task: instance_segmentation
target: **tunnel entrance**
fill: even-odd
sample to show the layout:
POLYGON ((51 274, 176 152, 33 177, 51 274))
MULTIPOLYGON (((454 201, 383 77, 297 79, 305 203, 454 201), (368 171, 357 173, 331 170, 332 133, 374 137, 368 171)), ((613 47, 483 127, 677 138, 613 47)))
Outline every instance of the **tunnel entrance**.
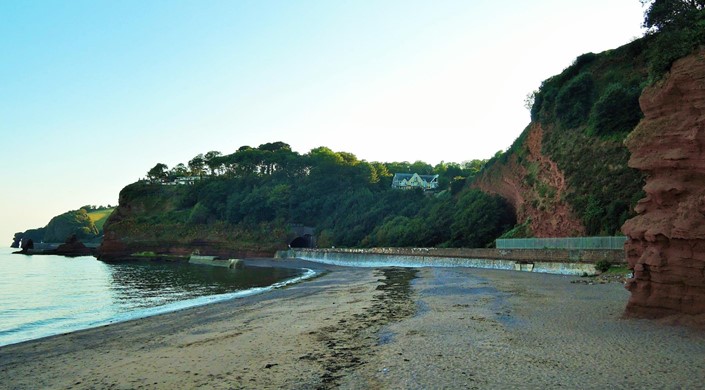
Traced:
POLYGON ((312 248, 314 247, 313 236, 310 234, 304 234, 303 236, 299 236, 290 242, 289 246, 292 248, 312 248))

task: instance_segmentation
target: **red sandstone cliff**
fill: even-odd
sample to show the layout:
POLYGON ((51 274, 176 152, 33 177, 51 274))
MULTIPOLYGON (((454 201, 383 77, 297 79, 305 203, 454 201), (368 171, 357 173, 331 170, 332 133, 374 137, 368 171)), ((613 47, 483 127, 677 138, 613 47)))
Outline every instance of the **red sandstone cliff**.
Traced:
POLYGON ((485 192, 499 195, 508 200, 515 210, 518 224, 529 222, 529 226, 533 235, 537 237, 556 237, 579 236, 585 234, 585 229, 568 204, 563 199, 563 195, 566 190, 566 182, 564 174, 558 167, 556 163, 542 153, 541 149, 544 131, 540 123, 532 123, 528 130, 525 142, 525 149, 524 164, 518 163, 516 154, 512 155, 506 164, 495 164, 475 182, 474 186, 485 192))
MULTIPOLYGON (((119 261, 132 259, 137 252, 152 252, 159 256, 180 256, 187 257, 193 253, 217 256, 224 258, 235 257, 272 257, 277 250, 285 248, 271 246, 255 232, 248 232, 236 229, 222 222, 217 222, 206 224, 190 224, 171 221, 163 216, 176 209, 181 195, 180 188, 173 186, 153 186, 136 183, 123 189, 120 194, 118 206, 109 218, 104 227, 104 238, 98 250, 98 258, 105 261, 119 261), (154 222, 149 218, 162 218, 154 222)), ((262 233, 272 237, 284 236, 286 232, 272 229, 262 233)), ((283 237, 279 242, 287 242, 283 237)))
POLYGON ((628 264, 634 271, 634 276, 626 285, 631 294, 625 315, 654 318, 678 314, 692 315, 699 324, 705 324, 705 48, 698 53, 676 61, 663 81, 644 90, 640 99, 640 104, 645 117, 627 139, 626 144, 632 154, 628 166, 644 171, 647 175, 645 187, 646 197, 639 202, 636 208, 638 215, 624 224, 622 230, 629 238, 626 247, 628 264))

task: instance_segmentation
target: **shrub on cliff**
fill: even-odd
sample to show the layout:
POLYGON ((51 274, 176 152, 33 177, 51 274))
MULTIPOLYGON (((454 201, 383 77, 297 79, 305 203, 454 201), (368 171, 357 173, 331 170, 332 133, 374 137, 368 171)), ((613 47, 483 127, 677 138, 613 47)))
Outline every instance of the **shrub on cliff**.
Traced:
POLYGON ((592 107, 594 88, 594 82, 592 77, 589 73, 584 72, 572 79, 561 88, 556 98, 555 112, 557 117, 566 128, 574 128, 579 126, 585 122, 592 107))
POLYGON ((593 107, 590 115, 591 129, 591 133, 595 135, 606 135, 621 132, 629 132, 635 127, 643 116, 639 106, 639 97, 641 93, 641 88, 635 86, 627 88, 618 83, 612 83, 603 92, 593 107))

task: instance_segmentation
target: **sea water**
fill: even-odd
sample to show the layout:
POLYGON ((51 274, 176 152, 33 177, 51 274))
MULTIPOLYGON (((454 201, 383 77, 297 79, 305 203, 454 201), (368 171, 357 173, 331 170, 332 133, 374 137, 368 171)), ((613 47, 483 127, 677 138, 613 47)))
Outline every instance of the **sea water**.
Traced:
POLYGON ((263 292, 313 276, 314 271, 265 267, 246 267, 239 270, 181 263, 147 261, 118 263, 104 263, 92 257, 80 257, 72 258, 50 255, 35 255, 31 256, 12 254, 13 248, 0 248, 0 346, 62 333, 158 314, 263 292))

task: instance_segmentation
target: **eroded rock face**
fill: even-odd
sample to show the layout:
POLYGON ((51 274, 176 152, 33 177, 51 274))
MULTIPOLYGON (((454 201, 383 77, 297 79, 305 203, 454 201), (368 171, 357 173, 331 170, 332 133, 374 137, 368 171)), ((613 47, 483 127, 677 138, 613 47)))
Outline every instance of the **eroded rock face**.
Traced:
POLYGON ((638 215, 624 224, 622 230, 629 238, 625 247, 629 265, 634 271, 634 277, 628 281, 627 288, 631 293, 625 315, 652 318, 686 315, 705 325, 705 235, 705 48, 698 53, 682 59, 673 64, 670 74, 661 83, 645 89, 640 99, 640 104, 645 117, 627 139, 626 144, 632 154, 628 166, 644 171, 648 175, 645 186, 646 198, 640 200, 636 208, 638 215))
MULTIPOLYGON (((160 195, 159 188, 144 187, 141 192, 132 190, 138 195, 127 196, 124 188, 121 192, 118 206, 108 219, 104 227, 104 237, 96 255, 102 261, 124 261, 142 257, 134 256, 142 252, 152 252, 158 256, 180 256, 186 259, 189 255, 197 253, 227 258, 273 257, 276 250, 285 248, 286 239, 281 239, 281 248, 275 248, 251 246, 243 247, 236 239, 233 232, 229 231, 227 225, 203 225, 193 226, 182 223, 165 223, 153 224, 147 219, 140 221, 140 216, 149 215, 148 210, 154 209, 154 204, 161 208, 156 213, 168 211, 172 193, 160 195), (152 206, 147 204, 151 197, 152 206)), ((276 232, 269 233, 276 237, 276 232)))
POLYGON ((476 181, 475 186, 485 192, 492 194, 497 194, 508 200, 515 210, 518 224, 530 220, 530 229, 535 237, 564 237, 585 235, 585 228, 570 207, 563 199, 563 194, 566 190, 567 186, 564 174, 558 167, 556 163, 542 153, 541 148, 544 131, 540 123, 532 123, 526 139, 527 154, 525 158, 529 166, 535 167, 535 171, 531 175, 525 167, 518 163, 515 156, 511 157, 507 164, 497 164, 490 168, 490 172, 481 177, 476 181), (538 183, 552 190, 543 196, 535 189, 538 183), (533 177, 533 183, 526 181, 529 176, 533 177))

